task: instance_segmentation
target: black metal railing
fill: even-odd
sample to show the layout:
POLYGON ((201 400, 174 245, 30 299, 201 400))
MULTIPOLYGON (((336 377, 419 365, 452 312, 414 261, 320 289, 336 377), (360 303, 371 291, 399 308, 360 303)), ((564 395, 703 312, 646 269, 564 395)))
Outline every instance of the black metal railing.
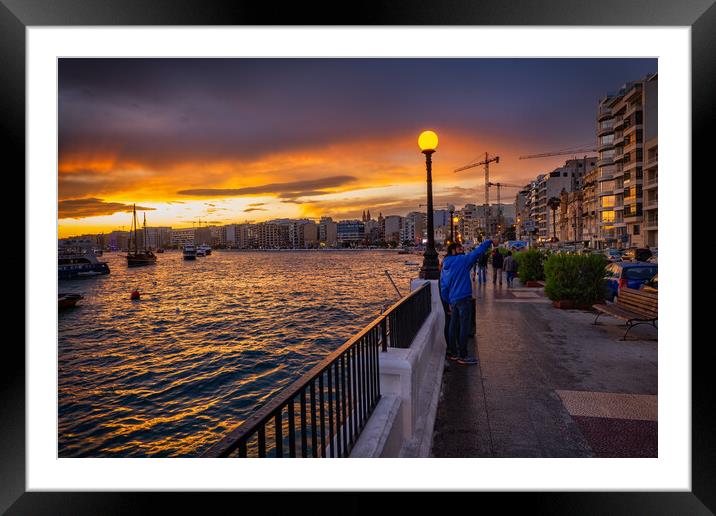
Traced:
POLYGON ((205 457, 347 457, 380 398, 379 365, 379 353, 390 347, 408 348, 429 314, 431 307, 430 284, 426 283, 403 298, 245 421, 202 455, 205 457))

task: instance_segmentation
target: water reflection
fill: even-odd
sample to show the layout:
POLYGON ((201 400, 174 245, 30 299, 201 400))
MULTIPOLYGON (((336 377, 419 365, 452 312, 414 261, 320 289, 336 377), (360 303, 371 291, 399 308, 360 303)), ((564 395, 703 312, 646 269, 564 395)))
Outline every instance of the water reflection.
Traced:
POLYGON ((157 265, 128 269, 122 253, 105 253, 112 274, 88 280, 62 281, 60 291, 81 293, 86 297, 76 308, 59 313, 59 453, 61 457, 193 456, 198 454, 378 315, 382 307, 397 301, 397 294, 382 271, 388 270, 404 294, 408 292, 409 279, 416 277, 418 267, 405 265, 405 255, 382 251, 342 252, 214 252, 211 256, 185 262, 178 251, 160 254, 157 265), (130 301, 130 292, 135 288, 143 292, 140 301, 130 301))

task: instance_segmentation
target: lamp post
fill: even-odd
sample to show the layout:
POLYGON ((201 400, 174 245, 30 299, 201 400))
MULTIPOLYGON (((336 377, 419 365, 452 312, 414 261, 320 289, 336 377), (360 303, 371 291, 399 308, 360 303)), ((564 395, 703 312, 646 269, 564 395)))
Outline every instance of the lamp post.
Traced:
POLYGON ((455 211, 455 206, 453 205, 448 205, 448 210, 450 214, 450 241, 454 243, 454 222, 456 222, 453 217, 453 215, 455 211))
POLYGON ((424 131, 419 136, 418 143, 422 153, 425 154, 426 159, 427 183, 427 236, 428 240, 425 252, 422 266, 419 273, 420 279, 435 280, 439 279, 439 269, 437 253, 435 249, 434 236, 432 184, 432 175, 431 171, 432 163, 431 156, 435 152, 438 142, 437 135, 432 131, 424 131))

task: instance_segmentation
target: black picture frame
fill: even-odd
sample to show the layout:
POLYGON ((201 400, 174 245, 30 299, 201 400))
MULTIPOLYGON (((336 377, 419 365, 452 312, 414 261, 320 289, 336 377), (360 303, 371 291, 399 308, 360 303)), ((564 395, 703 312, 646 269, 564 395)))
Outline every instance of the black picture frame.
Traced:
MULTIPOLYGON (((666 0, 510 0, 471 1, 467 0, 365 2, 353 4, 333 3, 331 8, 302 2, 277 6, 268 3, 241 1, 222 3, 192 0, 0 0, 0 125, 6 150, 6 167, 25 171, 25 29, 30 26, 145 25, 425 25, 678 26, 691 26, 692 48, 692 168, 708 174, 707 156, 712 144, 707 140, 716 110, 716 5, 713 0, 670 1, 666 0)), ((716 451, 709 416, 716 402, 710 379, 714 353, 708 339, 692 347, 692 488, 691 492, 547 493, 499 494, 479 493, 456 495, 461 499, 477 497, 479 505, 490 499, 499 502, 502 511, 527 503, 531 512, 590 514, 712 514, 716 505, 716 480, 714 462, 716 451)), ((175 505, 185 512, 191 508, 185 493, 105 493, 25 492, 25 353, 18 340, 6 339, 0 389, 2 411, 0 429, 0 510, 12 514, 102 514, 155 512, 149 502, 158 502, 166 513, 175 505)), ((341 501, 342 512, 361 513, 373 503, 374 494, 348 493, 341 501)), ((258 494, 208 494, 236 502, 237 495, 246 509, 255 501, 266 504, 258 494)), ((272 496, 273 509, 298 503, 295 496, 272 496)), ((683 321, 685 342, 669 342, 668 345, 690 346, 691 321, 683 321)), ((419 508, 424 502, 424 494, 414 494, 402 509, 419 508)))

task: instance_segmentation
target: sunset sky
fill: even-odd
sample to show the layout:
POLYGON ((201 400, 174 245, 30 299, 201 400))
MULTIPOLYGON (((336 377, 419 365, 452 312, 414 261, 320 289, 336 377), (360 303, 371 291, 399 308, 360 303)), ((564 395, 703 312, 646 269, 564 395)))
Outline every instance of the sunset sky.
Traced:
MULTIPOLYGON (((440 142, 433 161, 435 205, 484 202, 482 167, 453 174, 453 170, 487 153, 500 155, 500 164, 491 164, 491 181, 522 184, 560 165, 571 155, 519 161, 517 156, 595 144, 597 100, 627 82, 657 71, 656 59, 59 59, 59 129, 58 208, 60 237, 130 228, 132 202, 146 212, 148 225, 190 227, 193 221, 221 224, 286 217, 357 218, 365 208, 377 213, 403 215, 425 202, 425 164, 416 139, 425 128, 436 131, 440 142)), ((513 202, 515 189, 503 189, 503 202, 513 202)))

